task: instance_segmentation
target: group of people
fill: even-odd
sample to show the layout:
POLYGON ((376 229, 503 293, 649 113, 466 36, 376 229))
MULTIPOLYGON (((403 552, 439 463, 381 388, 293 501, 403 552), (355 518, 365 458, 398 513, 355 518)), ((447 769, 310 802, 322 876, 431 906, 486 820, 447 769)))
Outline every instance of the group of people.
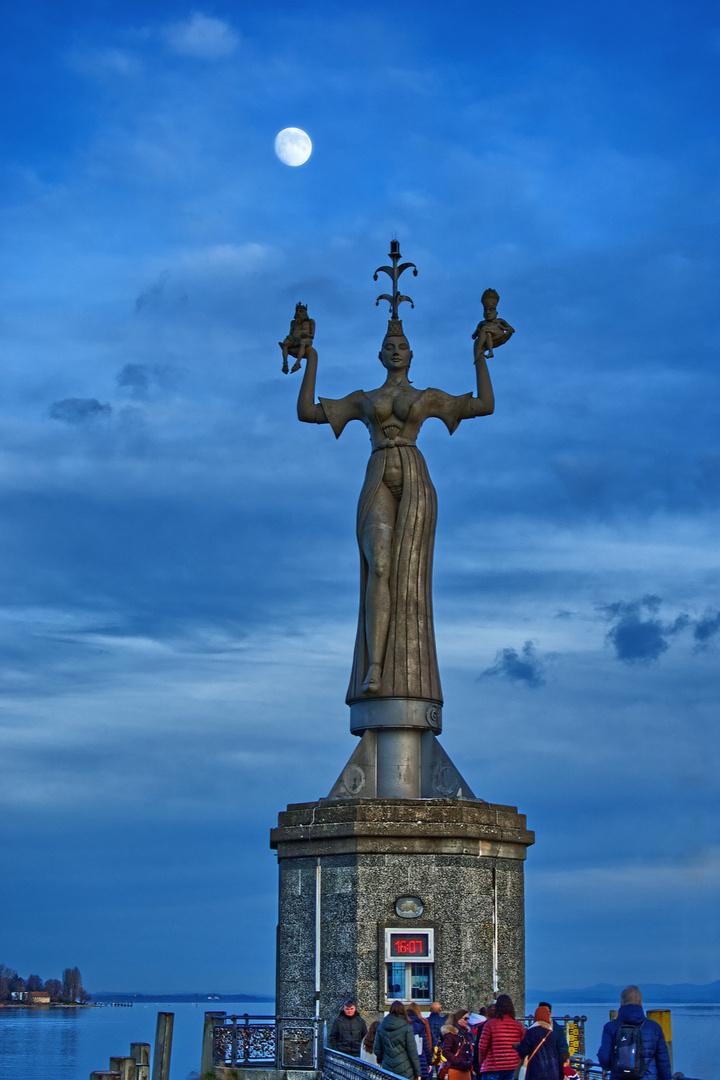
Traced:
MULTIPOLYGON (((513 1002, 507 994, 500 994, 492 1006, 477 1011, 459 1010, 445 1017, 438 1002, 432 1004, 428 1018, 423 1017, 419 1004, 393 1001, 386 1017, 367 1026, 352 998, 346 1000, 329 1033, 328 1046, 377 1065, 405 1080, 432 1080, 434 1069, 438 1080, 514 1080, 519 1069, 521 1080, 567 1080, 575 1075, 563 1026, 552 1019, 552 1005, 542 1001, 535 1011, 532 1025, 527 1028, 516 1018, 513 1002)), ((640 988, 633 985, 623 990, 618 1017, 605 1025, 597 1060, 613 1080, 671 1080, 672 1073, 667 1045, 660 1025, 644 1015, 640 988)))

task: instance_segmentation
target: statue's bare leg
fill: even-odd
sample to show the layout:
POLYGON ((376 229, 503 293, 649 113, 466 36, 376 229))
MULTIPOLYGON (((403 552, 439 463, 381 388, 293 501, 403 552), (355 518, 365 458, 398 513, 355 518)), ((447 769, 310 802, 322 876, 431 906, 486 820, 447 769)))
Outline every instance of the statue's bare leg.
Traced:
POLYGON ((296 362, 290 370, 290 373, 294 373, 301 369, 301 361, 305 355, 305 344, 303 343, 299 346, 297 354, 296 362))
POLYGON ((397 509, 397 503, 385 484, 381 483, 374 497, 366 519, 362 537, 363 552, 368 564, 368 578, 365 600, 365 627, 369 666, 362 688, 362 694, 375 695, 380 689, 390 616, 390 592, 389 588, 390 562, 397 509))

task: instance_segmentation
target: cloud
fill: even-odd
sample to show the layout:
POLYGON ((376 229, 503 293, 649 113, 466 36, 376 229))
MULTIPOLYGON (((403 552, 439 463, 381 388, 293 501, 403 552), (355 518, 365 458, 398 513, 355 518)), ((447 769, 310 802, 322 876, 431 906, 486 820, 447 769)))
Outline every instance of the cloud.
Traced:
POLYGON ((238 43, 238 36, 229 24, 220 19, 194 12, 188 20, 173 24, 165 29, 166 37, 171 48, 180 55, 191 56, 202 59, 216 59, 228 56, 234 52, 238 43))
POLYGON ((693 630, 693 635, 699 647, 704 646, 714 635, 720 631, 720 611, 716 611, 708 610, 703 617, 695 622, 693 630))
POLYGON ((108 48, 94 48, 83 50, 76 50, 68 55, 68 64, 74 70, 85 76, 106 79, 134 76, 140 73, 141 65, 137 57, 125 50, 114 47, 108 48))
POLYGON ((145 308, 156 309, 161 306, 165 297, 167 283, 169 274, 166 269, 159 277, 155 283, 140 293, 136 299, 135 304, 135 309, 138 313, 145 308))
POLYGON ((599 608, 613 624, 607 634, 607 639, 615 649, 617 658, 628 664, 649 662, 658 659, 669 647, 668 638, 685 628, 691 621, 686 614, 679 614, 672 623, 664 623, 657 617, 661 599, 654 595, 648 595, 641 599, 628 602, 620 601, 607 605, 603 605, 599 608))
POLYGON ((107 417, 112 413, 112 407, 108 404, 101 404, 96 398, 67 398, 55 402, 50 406, 49 413, 50 418, 73 424, 79 424, 100 417, 107 417))
POLYGON ((212 275, 234 273, 251 274, 266 268, 276 253, 270 245, 254 242, 247 242, 242 244, 225 243, 217 244, 186 252, 179 260, 179 270, 202 275, 212 275))
POLYGON ((508 647, 497 652, 494 665, 482 672, 482 677, 501 675, 513 682, 522 683, 529 687, 537 687, 545 683, 544 664, 537 652, 532 641, 527 640, 524 644, 520 655, 514 648, 508 647))
POLYGON ((127 363, 118 374, 116 378, 117 385, 120 387, 127 387, 134 396, 143 396, 148 390, 150 386, 151 374, 151 370, 148 365, 136 363, 127 363))
POLYGON ((126 363, 116 376, 116 382, 118 387, 128 392, 133 398, 145 398, 153 388, 166 388, 171 382, 171 371, 168 367, 158 364, 126 363))

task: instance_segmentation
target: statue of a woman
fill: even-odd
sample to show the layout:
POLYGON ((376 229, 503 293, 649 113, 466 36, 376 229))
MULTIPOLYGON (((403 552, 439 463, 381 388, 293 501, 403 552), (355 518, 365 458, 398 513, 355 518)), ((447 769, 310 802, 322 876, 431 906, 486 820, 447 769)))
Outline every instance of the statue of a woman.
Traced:
POLYGON ((369 392, 358 390, 341 399, 315 399, 317 352, 311 345, 306 351, 306 366, 298 400, 298 416, 301 421, 320 424, 329 423, 338 438, 349 420, 360 420, 369 428, 372 450, 357 511, 357 534, 361 563, 360 609, 352 672, 347 697, 348 704, 370 698, 417 698, 443 704, 435 647, 431 591, 432 563, 437 510, 436 493, 416 441, 422 423, 430 416, 443 420, 452 434, 462 420, 493 413, 494 396, 483 350, 475 348, 477 395, 454 396, 433 388, 418 390, 407 380, 412 354, 400 320, 393 317, 389 322, 379 357, 388 374, 382 386, 369 392))

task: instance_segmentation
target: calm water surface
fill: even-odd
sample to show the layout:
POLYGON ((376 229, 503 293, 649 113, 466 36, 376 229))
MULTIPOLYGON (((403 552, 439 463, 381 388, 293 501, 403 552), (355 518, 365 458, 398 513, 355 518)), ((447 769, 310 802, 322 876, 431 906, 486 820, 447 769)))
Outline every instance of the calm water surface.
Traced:
POLYGON ((170 1080, 185 1080, 199 1073, 204 1013, 211 1010, 238 1014, 271 1015, 275 1007, 273 1002, 209 1002, 196 1005, 182 1003, 135 1003, 131 1008, 104 1007, 77 1009, 0 1009, 0 1080, 88 1080, 91 1071, 107 1069, 110 1056, 128 1056, 130 1042, 148 1042, 153 1048, 158 1011, 175 1013, 170 1069, 170 1080))
MULTIPOLYGON (((191 1004, 155 1002, 136 1004, 131 1008, 106 1007, 74 1010, 0 1010, 0 1080, 87 1080, 92 1070, 107 1069, 110 1055, 128 1055, 130 1042, 147 1042, 153 1045, 158 1011, 173 1012, 175 1016, 170 1075, 172 1080, 187 1080, 199 1071, 204 1011, 211 1009, 239 1014, 264 1015, 273 1013, 273 1003, 232 1002, 191 1004)), ((718 1049, 720 1042, 720 1004, 677 1005, 664 1003, 648 1003, 648 1007, 672 1008, 674 1069, 699 1080, 720 1080, 718 1049)), ((587 1015, 586 1046, 588 1057, 596 1059, 603 1025, 609 1018, 609 1005, 568 1005, 554 1002, 555 1015, 587 1015)))

